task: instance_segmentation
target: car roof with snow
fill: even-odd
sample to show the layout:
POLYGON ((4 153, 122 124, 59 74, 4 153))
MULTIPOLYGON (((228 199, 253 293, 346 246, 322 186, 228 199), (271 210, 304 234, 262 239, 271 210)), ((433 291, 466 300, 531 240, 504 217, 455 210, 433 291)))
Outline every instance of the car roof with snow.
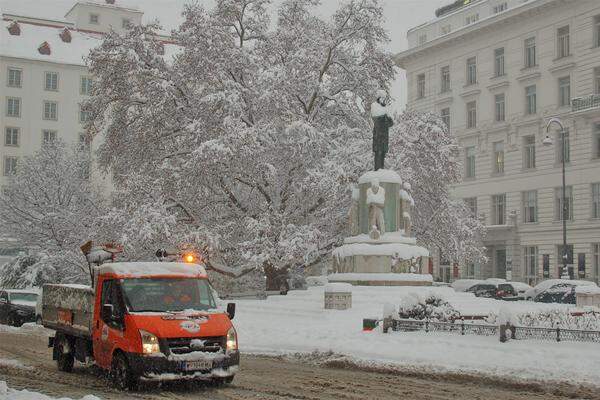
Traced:
POLYGON ((39 291, 34 289, 0 289, 0 291, 3 291, 9 293, 32 294, 34 294, 39 295, 39 291))
POLYGON ((166 276, 171 277, 207 277, 206 269, 202 265, 177 262, 119 262, 115 263, 107 263, 95 268, 95 271, 99 274, 110 274, 122 277, 135 278, 141 278, 162 277, 166 276))

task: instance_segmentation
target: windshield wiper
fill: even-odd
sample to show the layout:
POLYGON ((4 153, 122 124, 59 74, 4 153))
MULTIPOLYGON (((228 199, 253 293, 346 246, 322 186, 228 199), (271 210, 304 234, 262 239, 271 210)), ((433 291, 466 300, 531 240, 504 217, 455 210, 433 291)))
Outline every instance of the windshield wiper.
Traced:
POLYGON ((132 310, 132 312, 156 312, 163 313, 174 314, 174 312, 165 310, 149 309, 143 309, 141 310, 132 310))

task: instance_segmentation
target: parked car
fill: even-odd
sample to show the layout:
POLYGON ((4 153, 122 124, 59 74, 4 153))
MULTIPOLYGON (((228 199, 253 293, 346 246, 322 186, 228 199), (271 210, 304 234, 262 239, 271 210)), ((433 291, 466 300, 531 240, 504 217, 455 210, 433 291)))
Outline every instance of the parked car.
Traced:
POLYGON ((26 290, 11 289, 9 290, 0 290, 0 323, 18 327, 27 322, 35 322, 35 311, 38 295, 38 291, 26 290))
POLYGON ((522 282, 505 282, 497 285, 496 298, 504 300, 523 300, 525 297, 525 292, 532 287, 522 282))
POLYGON ((575 280, 557 279, 549 279, 541 282, 534 287, 530 289, 525 292, 525 300, 534 300, 538 294, 554 286, 562 283, 565 284, 569 284, 577 286, 586 286, 588 285, 593 286, 597 286, 594 282, 590 281, 575 280))
POLYGON ((577 285, 574 285, 566 283, 559 283, 543 291, 537 295, 533 300, 537 302, 548 303, 576 304, 576 289, 577 285))
POLYGON ((486 281, 475 279, 459 279, 452 282, 451 287, 457 292, 465 292, 469 290, 469 289, 478 284, 484 283, 486 281))
POLYGON ((472 293, 477 297, 494 298, 496 297, 497 285, 490 283, 479 283, 469 288, 466 292, 472 293))

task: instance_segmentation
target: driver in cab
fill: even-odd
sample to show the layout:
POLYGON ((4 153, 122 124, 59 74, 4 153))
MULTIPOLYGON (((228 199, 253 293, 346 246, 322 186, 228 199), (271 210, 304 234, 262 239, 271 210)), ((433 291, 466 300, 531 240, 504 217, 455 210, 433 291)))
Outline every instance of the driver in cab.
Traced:
POLYGON ((172 283, 170 284, 163 299, 166 304, 176 310, 190 308, 193 300, 188 287, 184 285, 172 283))

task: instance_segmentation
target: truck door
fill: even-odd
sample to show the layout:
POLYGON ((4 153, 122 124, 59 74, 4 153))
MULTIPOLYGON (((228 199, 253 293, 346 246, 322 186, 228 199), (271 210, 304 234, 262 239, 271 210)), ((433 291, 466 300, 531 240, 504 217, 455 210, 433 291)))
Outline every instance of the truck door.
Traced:
POLYGON ((101 367, 107 369, 111 366, 113 352, 118 343, 123 340, 124 320, 124 306, 120 295, 118 281, 114 280, 102 280, 100 306, 93 335, 93 344, 94 356, 97 364, 101 367), (106 310, 106 306, 112 306, 112 313, 107 313, 102 310, 106 310))

